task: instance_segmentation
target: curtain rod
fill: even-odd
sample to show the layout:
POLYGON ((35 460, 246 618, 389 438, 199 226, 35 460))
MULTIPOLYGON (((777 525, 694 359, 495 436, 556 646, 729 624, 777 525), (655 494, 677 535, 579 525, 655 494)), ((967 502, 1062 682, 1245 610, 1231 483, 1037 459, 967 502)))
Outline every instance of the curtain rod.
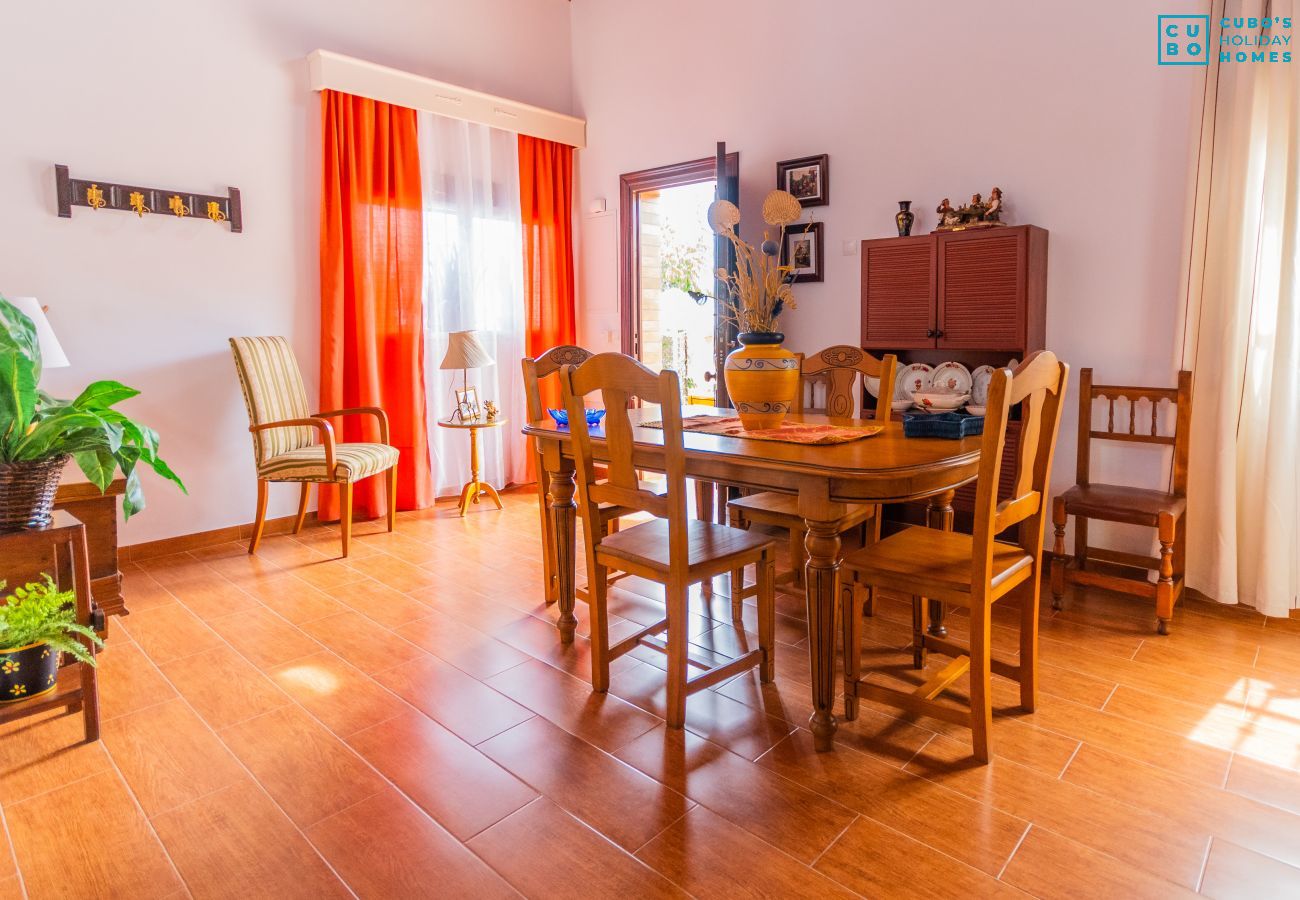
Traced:
POLYGON ((307 57, 312 91, 335 90, 390 103, 558 142, 581 149, 586 147, 586 123, 584 119, 470 89, 318 48, 307 57))

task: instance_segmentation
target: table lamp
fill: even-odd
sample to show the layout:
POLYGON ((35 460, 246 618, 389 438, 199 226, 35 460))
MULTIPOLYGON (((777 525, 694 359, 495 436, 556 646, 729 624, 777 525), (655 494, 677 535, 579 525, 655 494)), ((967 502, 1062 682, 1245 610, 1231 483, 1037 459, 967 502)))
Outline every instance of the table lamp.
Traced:
POLYGON ((43 368, 52 368, 69 367, 70 363, 37 299, 32 297, 15 297, 7 299, 35 324, 43 368))
POLYGON ((454 331, 449 334, 447 351, 440 365, 440 369, 445 370, 462 369, 462 391, 458 392, 456 409, 450 418, 452 422, 479 418, 480 413, 477 398, 477 389, 467 385, 467 369, 494 365, 494 361, 488 351, 481 342, 475 330, 454 331), (472 390, 473 400, 468 399, 472 390))

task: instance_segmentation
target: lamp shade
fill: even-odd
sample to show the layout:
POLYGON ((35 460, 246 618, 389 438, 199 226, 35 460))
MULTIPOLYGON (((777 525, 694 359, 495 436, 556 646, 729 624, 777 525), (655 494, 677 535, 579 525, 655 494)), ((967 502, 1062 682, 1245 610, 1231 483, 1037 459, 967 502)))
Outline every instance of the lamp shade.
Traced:
POLYGON ((68 367, 70 363, 59 342, 37 298, 27 297, 8 298, 22 313, 32 320, 36 328, 43 368, 53 368, 68 367))
POLYGON ((481 342, 475 330, 450 332, 447 351, 440 365, 442 370, 477 368, 494 365, 494 360, 481 342))

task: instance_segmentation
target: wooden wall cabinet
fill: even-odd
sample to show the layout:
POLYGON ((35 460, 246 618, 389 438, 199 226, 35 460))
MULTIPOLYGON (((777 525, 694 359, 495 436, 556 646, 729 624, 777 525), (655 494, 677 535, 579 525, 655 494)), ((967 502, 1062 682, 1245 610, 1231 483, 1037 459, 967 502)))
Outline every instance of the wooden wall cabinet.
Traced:
MULTIPOLYGON (((864 240, 861 247, 861 347, 876 353, 893 352, 899 357, 899 365, 920 361, 932 365, 953 359, 972 369, 985 364, 1000 366, 1045 347, 1046 294, 1048 231, 1034 225, 1019 225, 971 231, 864 240)), ((999 496, 1011 495, 1020 433, 1019 420, 1008 423, 999 496)), ((953 505, 959 513, 973 510, 974 484, 959 489, 953 505)), ((915 509, 902 514, 906 520, 914 517, 915 509)))

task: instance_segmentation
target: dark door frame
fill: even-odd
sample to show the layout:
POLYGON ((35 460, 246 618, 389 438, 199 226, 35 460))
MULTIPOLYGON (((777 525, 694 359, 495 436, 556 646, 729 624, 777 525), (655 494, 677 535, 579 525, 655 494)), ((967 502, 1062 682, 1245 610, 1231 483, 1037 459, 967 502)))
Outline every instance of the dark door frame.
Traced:
MULTIPOLYGON (((636 243, 639 225, 636 195, 642 191, 658 190, 707 181, 715 181, 717 177, 717 161, 713 156, 700 159, 620 175, 619 228, 619 298, 621 341, 621 349, 624 354, 639 358, 639 349, 636 345, 638 317, 639 276, 636 243)), ((727 153, 726 158, 726 174, 735 177, 738 172, 738 153, 727 153)))

